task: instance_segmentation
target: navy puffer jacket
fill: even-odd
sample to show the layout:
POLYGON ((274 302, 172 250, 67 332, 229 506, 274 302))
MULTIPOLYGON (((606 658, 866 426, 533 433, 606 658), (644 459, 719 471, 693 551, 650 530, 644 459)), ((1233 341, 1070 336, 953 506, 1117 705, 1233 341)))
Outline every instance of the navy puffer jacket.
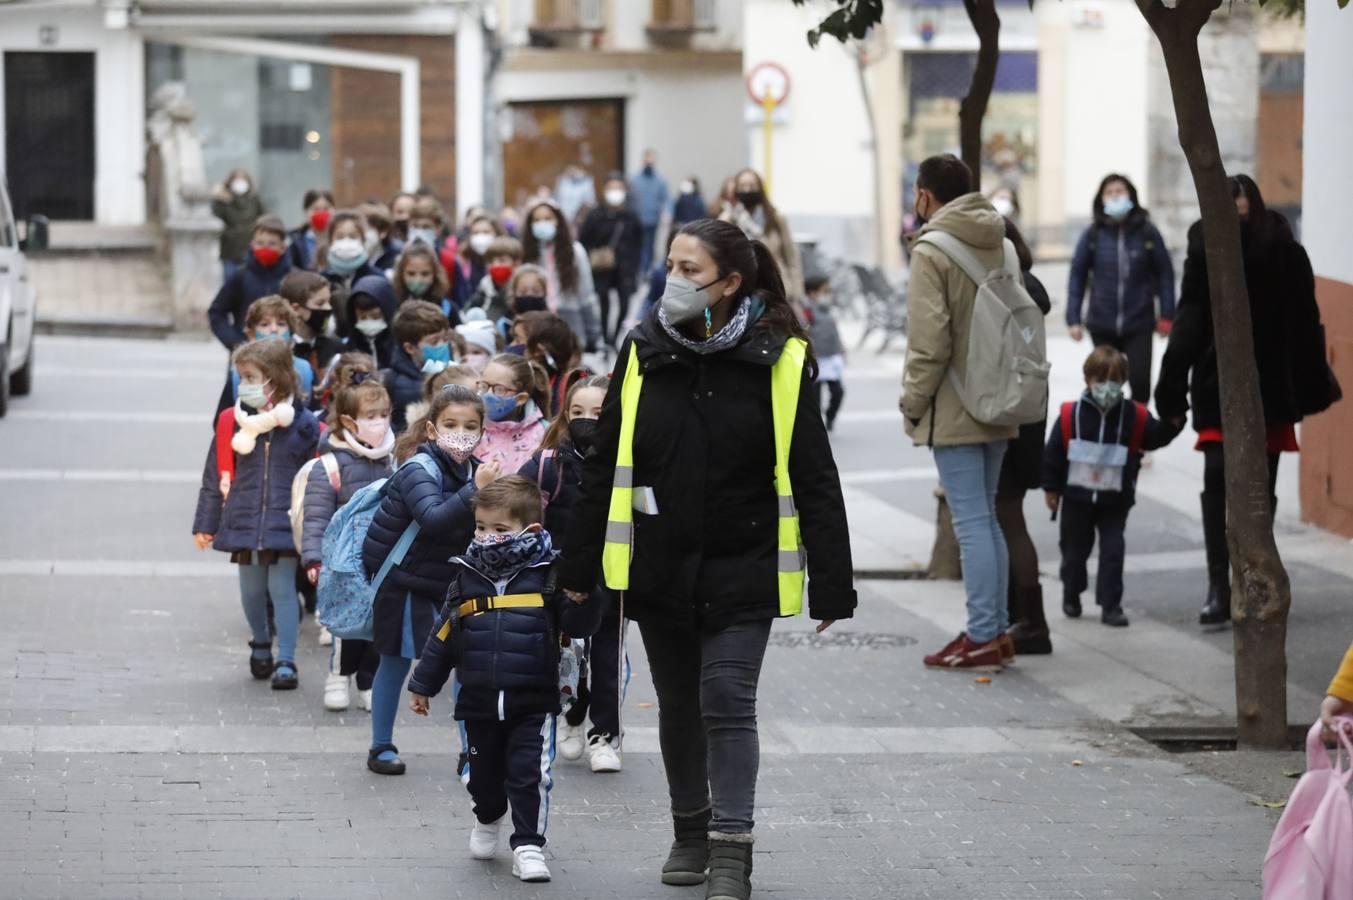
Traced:
POLYGON ((595 595, 583 604, 575 604, 552 584, 553 552, 548 559, 523 569, 503 583, 495 583, 459 558, 439 621, 450 621, 454 609, 468 599, 515 594, 544 593, 545 607, 497 610, 461 618, 455 635, 448 629, 443 638, 441 626, 429 637, 409 687, 409 691, 433 697, 445 684, 454 667, 461 687, 456 713, 457 719, 505 718, 536 713, 556 713, 560 710, 558 689, 560 636, 585 637, 594 634, 600 623, 599 604, 595 595))
POLYGON ((272 267, 264 267, 251 253, 242 268, 219 289, 208 310, 208 319, 212 332, 227 349, 232 351, 247 340, 244 330, 249 305, 260 298, 278 293, 282 279, 293 269, 285 255, 272 267))
POLYGON ((319 425, 313 414, 304 407, 296 406, 293 424, 258 435, 254 451, 246 455, 236 454, 235 473, 228 497, 223 499, 220 493, 215 441, 209 446, 193 527, 194 532, 214 535, 213 547, 226 552, 253 550, 296 551, 289 514, 293 478, 305 462, 314 457, 319 438, 319 425))
POLYGON ((320 451, 334 455, 339 471, 339 489, 335 491, 322 461, 311 468, 307 481, 303 505, 302 562, 306 567, 322 561, 322 543, 325 530, 337 509, 347 503, 358 490, 375 481, 390 476, 394 460, 389 456, 373 460, 358 454, 332 435, 320 451))
POLYGON ((423 443, 416 452, 432 457, 442 476, 437 480, 420 464, 410 461, 401 466, 386 484, 384 497, 368 531, 363 548, 363 561, 369 575, 376 574, 408 525, 416 518, 422 528, 402 562, 391 569, 385 584, 401 587, 421 596, 443 597, 455 569, 450 559, 467 548, 474 534, 474 519, 470 503, 476 491, 473 475, 474 460, 459 465, 433 443, 423 443))
POLYGON ((1154 329, 1157 319, 1173 321, 1176 297, 1173 264, 1162 237, 1143 210, 1136 209, 1121 223, 1105 217, 1088 228, 1077 243, 1070 269, 1066 317, 1068 325, 1084 325, 1092 331, 1121 336, 1137 334, 1154 329), (1088 310, 1082 311, 1087 286, 1090 292, 1088 310))
POLYGON ((389 367, 381 370, 381 379, 391 396, 392 406, 392 427, 396 433, 401 433, 408 427, 407 414, 408 407, 423 400, 424 376, 419 367, 398 343, 392 341, 391 360, 389 367))
POLYGON ((518 474, 538 483, 543 496, 548 499, 544 523, 555 543, 562 543, 566 534, 573 507, 581 491, 584 456, 578 452, 567 437, 542 464, 542 458, 547 451, 539 450, 519 469, 518 474))

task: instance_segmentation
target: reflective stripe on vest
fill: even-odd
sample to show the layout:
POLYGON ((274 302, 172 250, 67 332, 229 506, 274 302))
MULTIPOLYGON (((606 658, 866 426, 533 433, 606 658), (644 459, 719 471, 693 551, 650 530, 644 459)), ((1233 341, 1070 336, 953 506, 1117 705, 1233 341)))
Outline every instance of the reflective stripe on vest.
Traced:
MULTIPOLYGON (((805 554, 802 546, 799 519, 793 499, 789 468, 789 457, 807 347, 802 339, 790 338, 771 372, 771 396, 776 458, 774 472, 775 487, 778 499, 777 552, 777 576, 780 616, 791 616, 801 612, 805 581, 805 554)), ((637 350, 632 344, 621 391, 621 424, 603 556, 603 568, 606 586, 614 590, 628 590, 632 551, 633 519, 633 450, 635 423, 643 379, 638 367, 637 350)))

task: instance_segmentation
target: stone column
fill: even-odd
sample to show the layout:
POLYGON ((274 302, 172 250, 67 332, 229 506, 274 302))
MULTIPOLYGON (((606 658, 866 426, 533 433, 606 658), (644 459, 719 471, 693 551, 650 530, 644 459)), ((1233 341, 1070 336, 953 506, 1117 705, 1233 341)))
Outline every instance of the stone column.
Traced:
POLYGON ((174 330, 182 332, 201 332, 207 328, 207 310, 222 282, 222 268, 219 257, 219 240, 223 225, 219 220, 196 217, 175 217, 164 224, 168 247, 173 307, 172 311, 174 330))

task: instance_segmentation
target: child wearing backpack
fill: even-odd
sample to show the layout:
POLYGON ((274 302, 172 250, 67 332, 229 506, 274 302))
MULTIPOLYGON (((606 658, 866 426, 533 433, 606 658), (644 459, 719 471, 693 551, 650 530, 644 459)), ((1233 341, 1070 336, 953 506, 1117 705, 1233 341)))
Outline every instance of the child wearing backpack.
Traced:
POLYGON ((528 460, 539 446, 545 434, 547 423, 544 416, 549 406, 546 374, 521 356, 506 353, 494 356, 485 367, 478 383, 487 418, 483 442, 478 453, 480 460, 497 463, 505 472, 515 472, 528 460))
POLYGON ((513 875, 528 883, 551 880, 543 857, 555 737, 555 719, 560 710, 559 669, 561 638, 586 637, 598 625, 596 597, 575 604, 556 585, 551 532, 543 528, 539 486, 523 476, 506 476, 481 489, 474 499, 474 539, 455 561, 439 628, 429 636, 421 662, 409 684, 411 710, 427 716, 430 698, 438 694, 455 668, 460 686, 454 716, 465 725, 470 755, 469 782, 476 822, 469 839, 471 856, 486 861, 497 854, 501 824, 512 811, 513 875))
POLYGON ((412 424, 396 443, 395 456, 400 465, 383 488, 383 497, 364 539, 362 557, 367 574, 376 577, 401 545, 405 550, 378 586, 372 612, 373 645, 381 657, 372 687, 372 743, 366 766, 378 774, 401 775, 406 769, 393 742, 393 731, 403 686, 412 660, 418 657, 434 626, 434 619, 455 568, 449 560, 469 542, 475 525, 470 503, 476 493, 501 475, 500 467, 471 458, 483 435, 484 406, 474 391, 457 385, 447 385, 433 399, 425 416, 412 424), (411 544, 404 535, 414 535, 411 544))
POLYGON ((218 467, 218 448, 215 439, 209 449, 192 529, 199 551, 214 545, 217 550, 231 553, 231 562, 238 564, 242 605, 252 634, 250 670, 256 680, 271 677, 273 690, 294 690, 298 685, 295 651, 299 622, 298 596, 296 590, 297 556, 289 513, 291 484, 299 469, 314 456, 320 430, 314 416, 299 402, 291 348, 281 341, 258 341, 241 346, 234 354, 234 364, 240 375, 240 399, 221 416, 220 432, 229 416, 234 431, 229 441, 234 479, 227 491, 218 467), (274 666, 268 608, 270 598, 274 609, 279 658, 274 666))
MULTIPOLYGON (((578 760, 586 753, 593 773, 621 772, 621 708, 630 669, 625 651, 625 623, 617 594, 599 585, 596 590, 601 626, 588 641, 587 667, 580 677, 576 701, 566 710, 559 738, 559 753, 568 761, 578 760), (590 714, 592 729, 583 727, 590 714)), ((537 483, 544 505, 545 525, 554 539, 562 543, 581 487, 584 458, 592 446, 597 422, 610 380, 608 376, 588 376, 574 383, 568 392, 561 415, 552 422, 539 450, 518 472, 537 483)))
MULTIPOLYGON (((304 490, 302 523, 301 560, 311 586, 318 583, 323 560, 322 546, 325 531, 338 508, 347 503, 360 488, 389 476, 393 470, 394 436, 390 426, 391 406, 388 392, 372 372, 350 369, 342 374, 346 380, 335 387, 328 417, 329 431, 319 459, 309 467, 304 490)), ((333 711, 346 710, 350 704, 350 681, 355 674, 359 707, 370 711, 372 683, 379 660, 370 641, 334 638, 324 692, 324 708, 333 711)))
POLYGON ((827 392, 829 400, 823 407, 827 431, 832 432, 844 398, 843 380, 846 362, 845 349, 830 306, 832 290, 829 277, 815 274, 805 279, 805 297, 800 314, 809 332, 818 365, 817 381, 827 392))
POLYGON ((1181 427, 1155 419, 1142 403, 1123 401, 1123 388, 1129 377, 1128 357, 1111 346, 1101 345, 1090 354, 1082 368, 1088 388, 1078 400, 1063 404, 1057 421, 1051 431, 1044 451, 1043 480, 1047 504, 1055 518, 1061 505, 1060 548, 1062 553, 1063 611, 1068 618, 1078 618, 1082 612, 1080 594, 1089 586, 1086 565, 1098 532, 1100 550, 1096 594, 1103 625, 1125 628, 1130 623, 1122 608, 1126 520, 1133 503, 1143 452, 1167 446, 1179 432, 1181 427))

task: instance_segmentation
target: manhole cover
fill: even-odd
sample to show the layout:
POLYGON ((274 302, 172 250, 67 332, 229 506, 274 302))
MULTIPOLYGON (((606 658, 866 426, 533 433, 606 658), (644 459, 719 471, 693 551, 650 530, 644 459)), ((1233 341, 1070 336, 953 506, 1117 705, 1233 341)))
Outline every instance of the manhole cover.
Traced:
POLYGON ((823 649, 834 648, 857 650, 867 650, 888 649, 909 646, 917 643, 917 639, 910 636, 896 634, 847 632, 832 630, 823 633, 790 631, 772 631, 769 643, 773 646, 791 648, 823 649))

